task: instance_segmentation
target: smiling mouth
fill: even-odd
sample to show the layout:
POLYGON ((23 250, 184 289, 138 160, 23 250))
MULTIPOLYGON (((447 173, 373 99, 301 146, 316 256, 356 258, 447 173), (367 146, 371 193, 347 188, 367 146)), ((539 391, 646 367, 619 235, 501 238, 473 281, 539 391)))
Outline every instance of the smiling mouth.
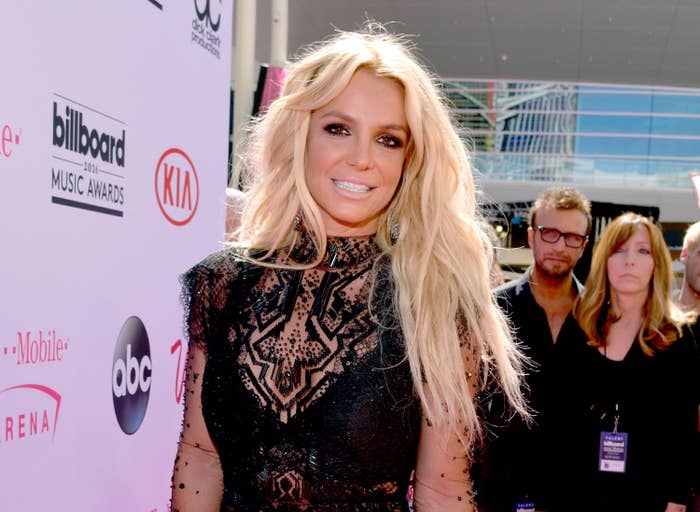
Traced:
POLYGON ((333 180, 333 182, 337 188, 347 191, 352 192, 356 192, 363 193, 368 192, 372 189, 370 187, 365 185, 344 181, 337 180, 333 180))

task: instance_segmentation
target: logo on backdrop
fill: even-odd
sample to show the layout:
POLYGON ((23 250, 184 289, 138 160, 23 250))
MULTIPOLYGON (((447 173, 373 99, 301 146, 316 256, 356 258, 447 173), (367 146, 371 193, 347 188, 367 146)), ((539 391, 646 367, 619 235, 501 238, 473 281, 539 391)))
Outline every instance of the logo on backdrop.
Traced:
POLYGON ((194 0, 195 15, 192 21, 192 25, 191 42, 199 46, 220 60, 220 47, 221 41, 218 32, 222 20, 221 9, 222 0, 194 0))
POLYGON ((157 202, 161 212, 168 221, 177 226, 182 226, 190 222, 196 213, 199 199, 199 185, 196 170, 192 161, 184 151, 178 148, 170 148, 162 154, 156 167, 155 176, 155 191, 157 202))
POLYGON ((0 408, 3 412, 0 416, 0 446, 34 440, 45 439, 53 441, 55 437, 62 398, 60 394, 54 389, 44 385, 35 383, 28 383, 8 387, 0 390, 0 408))
POLYGON ((115 349, 112 370, 112 391, 114 408, 118 423, 123 432, 130 435, 138 430, 145 416, 149 399, 152 376, 152 366, 148 336, 143 322, 137 316, 130 316, 120 330, 115 349))
POLYGON ((20 144, 22 139, 22 129, 14 127, 9 124, 0 123, 0 161, 11 158, 17 148, 20 144))
POLYGON ((29 330, 17 331, 17 336, 15 344, 0 347, 0 361, 8 360, 18 365, 30 366, 47 363, 56 363, 62 361, 69 348, 70 339, 60 334, 54 329, 47 330, 29 330))
POLYGON ((174 388, 175 400, 178 405, 181 401, 184 387, 185 373, 185 357, 183 357, 183 344, 181 339, 177 339, 170 349, 171 355, 177 353, 177 358, 175 374, 175 384, 174 388))
POLYGON ((126 126, 125 122, 99 110, 55 93, 52 105, 52 156, 50 186, 52 203, 108 215, 123 217, 125 204, 126 126))

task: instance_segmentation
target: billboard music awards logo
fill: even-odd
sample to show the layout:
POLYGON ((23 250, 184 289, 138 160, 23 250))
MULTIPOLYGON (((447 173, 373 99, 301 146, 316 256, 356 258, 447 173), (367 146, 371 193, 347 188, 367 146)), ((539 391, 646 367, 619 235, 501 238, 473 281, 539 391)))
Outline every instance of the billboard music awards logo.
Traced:
POLYGON ((221 22, 222 0, 194 0, 194 5, 195 15, 192 21, 192 25, 191 42, 202 47, 206 51, 220 59, 220 47, 221 41, 218 32, 221 22))
POLYGON ((124 433, 131 435, 138 430, 145 416, 149 399, 152 376, 152 367, 148 335, 141 319, 135 316, 131 316, 126 320, 121 329, 116 343, 112 368, 112 391, 114 410, 120 427, 124 433))
POLYGON ((126 123, 110 115, 55 93, 52 105, 52 139, 53 151, 50 178, 51 197, 52 203, 109 215, 123 217, 125 200, 126 123))
POLYGON ((182 226, 191 221, 196 212, 199 199, 199 186, 197 173, 193 162, 185 152, 178 148, 169 148, 161 156, 157 164, 155 174, 155 191, 157 202, 161 212, 168 221, 177 226, 182 226))
POLYGON ((13 154, 17 146, 20 145, 22 137, 22 129, 15 128, 11 125, 6 123, 0 123, 0 162, 4 159, 9 159, 13 154))

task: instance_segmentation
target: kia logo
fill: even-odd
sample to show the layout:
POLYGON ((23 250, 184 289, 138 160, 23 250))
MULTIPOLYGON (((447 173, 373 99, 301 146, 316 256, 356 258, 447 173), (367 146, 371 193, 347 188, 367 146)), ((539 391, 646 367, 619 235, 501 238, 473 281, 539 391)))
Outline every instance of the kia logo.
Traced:
POLYGON ((195 215, 197 209, 199 197, 199 182, 194 164, 188 155, 182 150, 178 148, 170 148, 161 155, 156 167, 155 178, 155 194, 160 211, 169 222, 177 226, 182 226, 190 222, 195 215))

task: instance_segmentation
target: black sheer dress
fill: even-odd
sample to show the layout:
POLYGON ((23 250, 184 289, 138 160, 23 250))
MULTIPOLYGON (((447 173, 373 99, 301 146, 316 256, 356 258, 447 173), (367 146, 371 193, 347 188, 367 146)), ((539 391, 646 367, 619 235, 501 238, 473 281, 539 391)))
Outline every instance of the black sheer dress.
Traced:
MULTIPOLYGON (((420 423, 420 405, 414 393, 400 328, 394 311, 389 263, 379 257, 379 249, 372 238, 331 238, 324 263, 310 270, 267 269, 244 262, 233 248, 216 253, 191 269, 182 277, 191 354, 187 368, 184 424, 172 482, 183 512, 201 509, 211 501, 211 479, 220 476, 221 511, 286 511, 407 510, 406 492, 410 474, 415 464, 420 423), (210 458, 211 473, 193 471, 190 463, 200 450, 210 458)), ((310 239, 305 236, 290 255, 278 254, 277 262, 310 262, 316 253, 310 239)))

